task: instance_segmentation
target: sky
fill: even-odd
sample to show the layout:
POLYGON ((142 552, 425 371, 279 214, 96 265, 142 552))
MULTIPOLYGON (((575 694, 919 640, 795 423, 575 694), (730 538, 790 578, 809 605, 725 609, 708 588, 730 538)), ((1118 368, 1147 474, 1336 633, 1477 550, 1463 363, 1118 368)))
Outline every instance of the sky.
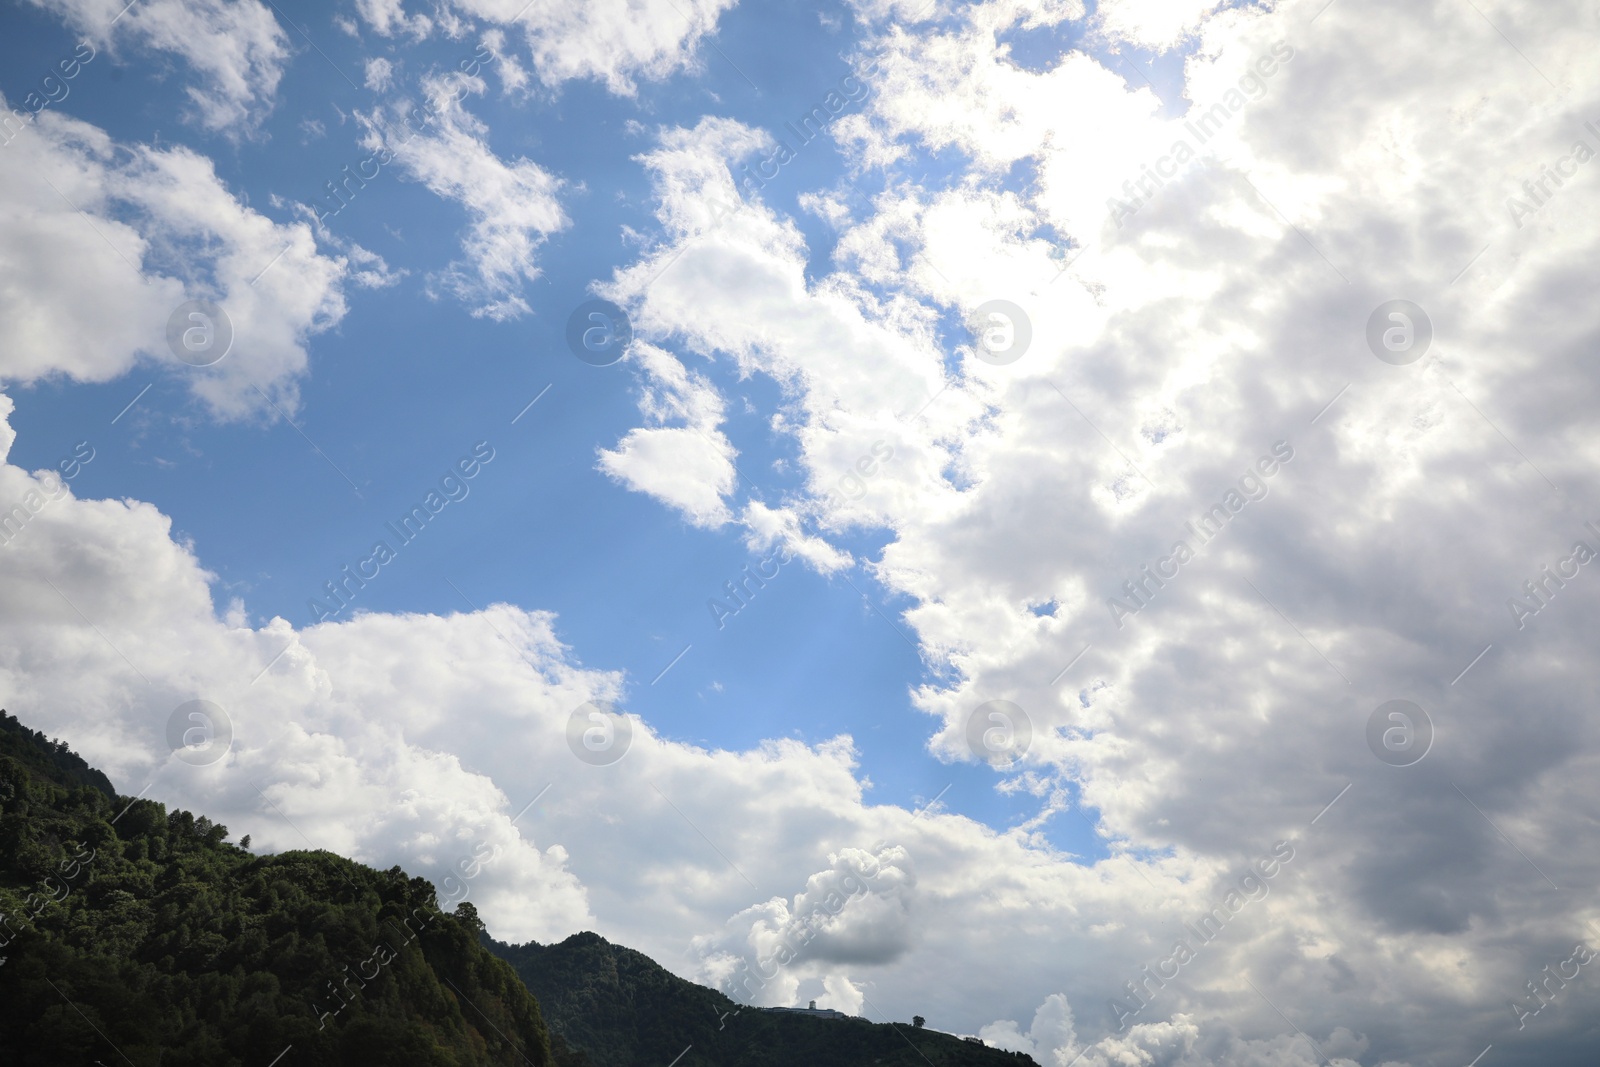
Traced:
POLYGON ((819 5, 721 0, 339 0, 9 0, 0 20, 0 702, 107 771, 120 791, 207 813, 260 854, 314 847, 433 878, 447 904, 470 898, 499 939, 549 942, 592 929, 747 1003, 822 1006, 974 1036, 1053 1066, 1579 1064, 1600 1048, 1594 707, 1600 500, 1595 369, 1600 8, 1573 2, 851 0, 819 5))

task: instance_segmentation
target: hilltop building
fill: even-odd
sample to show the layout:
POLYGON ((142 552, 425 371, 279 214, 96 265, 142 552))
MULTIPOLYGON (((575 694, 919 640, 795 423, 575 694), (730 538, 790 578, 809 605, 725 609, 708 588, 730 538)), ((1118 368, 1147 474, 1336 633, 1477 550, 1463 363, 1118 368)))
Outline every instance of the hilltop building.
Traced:
POLYGON ((815 1000, 810 1000, 808 1008, 772 1007, 759 1009, 766 1012, 779 1013, 785 1013, 824 1018, 843 1019, 853 1018, 855 1017, 832 1009, 818 1009, 815 1000))

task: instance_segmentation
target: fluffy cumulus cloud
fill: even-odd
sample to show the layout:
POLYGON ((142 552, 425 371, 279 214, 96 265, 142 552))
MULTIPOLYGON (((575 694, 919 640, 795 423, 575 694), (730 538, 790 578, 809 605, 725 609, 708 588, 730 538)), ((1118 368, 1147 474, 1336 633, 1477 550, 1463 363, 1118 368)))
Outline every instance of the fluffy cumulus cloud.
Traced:
MULTIPOLYGON (((441 25, 473 18, 487 24, 516 28, 525 39, 536 75, 545 86, 553 88, 573 79, 598 79, 614 93, 634 95, 638 78, 657 79, 696 63, 700 44, 715 31, 718 16, 735 5, 736 0, 597 0, 581 4, 526 3, 522 0, 452 0, 442 6, 441 25)), ((380 35, 428 36, 435 24, 424 14, 407 15, 400 0, 360 0, 357 7, 364 22, 380 35)))
MULTIPOLYGON (((1593 598, 1580 591, 1600 524, 1591 361, 1600 315, 1580 294, 1600 250, 1584 176, 1600 144, 1600 82, 1585 57, 1596 15, 1583 4, 1387 8, 1382 28, 1357 9, 1314 2, 1233 8, 1099 9, 1103 33, 1155 49, 1192 35, 1180 101, 1130 83, 1109 57, 1073 52, 1035 72, 1009 64, 1001 32, 1037 16, 1011 4, 918 22, 907 5, 875 10, 873 97, 834 127, 836 147, 884 183, 825 192, 839 236, 831 272, 813 273, 796 225, 732 175, 774 150, 764 135, 713 120, 664 134, 653 167, 667 240, 614 280, 642 335, 783 387, 773 425, 794 439, 805 484, 766 504, 820 539, 863 524, 892 535, 872 572, 915 604, 904 617, 954 680, 923 686, 914 699, 938 723, 930 747, 950 759, 967 759, 967 718, 984 699, 1011 698, 1030 716, 1033 746, 1005 788, 1040 795, 1046 820, 1081 802, 1115 856, 1088 869, 1121 897, 1108 905, 1050 858, 1020 848, 988 870, 995 883, 976 913, 918 857, 919 939, 903 960, 962 960, 963 986, 1020 1002, 970 1025, 1064 1063, 1468 1062, 1492 1042, 1500 1056, 1574 1057, 1593 989, 1574 979, 1573 943, 1596 936, 1583 840, 1600 737, 1582 709, 1593 598), (1368 721, 1396 697, 1419 703, 1435 731, 1426 760, 1390 767, 1368 746, 1368 721), (989 359, 959 322, 993 299, 1023 308, 1032 342, 1014 363, 989 359), (948 927, 987 920, 1039 931, 1037 947, 997 933, 985 952, 1005 960, 1006 980, 988 980, 948 927), (862 501, 829 495, 840 460, 879 439, 895 451, 862 501), (1409 364, 1378 358, 1416 326, 1374 311, 1397 298, 1421 305, 1433 334, 1409 364), (1267 878, 1255 867, 1280 847, 1294 853, 1267 878), (1567 978, 1529 987, 1547 963, 1567 978)), ((796 905, 764 903, 719 937, 706 965, 795 921, 796 905)))
POLYGON ((1112 0, 1098 6, 1096 14, 1097 27, 1109 40, 1155 51, 1164 51, 1174 47, 1196 31, 1208 14, 1220 5, 1214 0, 1112 0))
POLYGON ((200 82, 184 89, 192 106, 192 118, 208 130, 223 132, 252 131, 270 110, 289 55, 289 39, 268 5, 257 0, 100 0, 31 0, 101 47, 169 53, 183 60, 200 82))
POLYGON ((731 517, 723 497, 732 491, 736 474, 731 446, 718 428, 723 408, 721 395, 701 377, 690 373, 678 359, 654 345, 641 344, 631 351, 648 384, 640 408, 655 425, 630 430, 614 450, 601 450, 600 467, 622 484, 652 495, 681 512, 692 524, 709 527, 719 526, 731 517), (678 427, 667 423, 682 420, 686 424, 678 427))
POLYGON ((0 359, 0 380, 25 383, 59 374, 83 381, 110 381, 141 360, 160 363, 189 380, 191 389, 218 417, 233 418, 268 408, 264 397, 291 411, 307 364, 306 339, 336 323, 346 313, 345 287, 386 285, 393 279, 382 259, 356 246, 334 256, 320 252, 308 223, 277 223, 246 205, 219 179, 210 160, 187 148, 118 143, 99 128, 48 110, 13 136, 0 155, 0 184, 7 192, 0 210, 0 309, 8 326, 8 343, 0 359), (224 321, 190 317, 181 308, 191 300, 216 304, 224 321))
MULTIPOLYGON (((171 520, 148 503, 77 498, 71 465, 33 472, 0 462, 0 680, 10 709, 80 749, 124 790, 206 811, 263 850, 326 848, 381 866, 397 863, 436 880, 444 899, 473 898, 499 936, 548 940, 589 926, 669 960, 679 960, 693 933, 705 933, 699 963, 678 963, 697 976, 729 968, 744 948, 767 952, 813 923, 807 954, 838 1004, 851 1005, 860 968, 890 965, 918 942, 916 857, 926 848, 936 871, 973 861, 972 849, 1017 856, 1020 848, 969 822, 864 805, 851 742, 843 737, 812 747, 789 741, 771 741, 745 752, 711 751, 666 741, 635 719, 631 746, 616 765, 590 766, 569 749, 567 719, 589 700, 626 707, 630 679, 582 665, 560 641, 551 615, 502 605, 453 616, 365 614, 298 630, 280 618, 252 628, 242 604, 213 605, 211 581, 191 546, 173 539, 171 520), (231 741, 213 763, 191 763, 173 753, 174 737, 206 727, 231 741), (223 717, 187 707, 195 699, 214 703, 223 717)), ((989 892, 981 879, 959 878, 934 895, 965 907, 989 892)), ((0 457, 9 452, 15 435, 0 421, 0 457)))
MULTIPOLYGON (((696 359, 728 362, 741 376, 760 372, 781 383, 795 407, 774 415, 774 423, 796 438, 812 492, 777 509, 749 499, 741 510, 755 543, 784 539, 831 569, 842 556, 800 536, 802 521, 818 520, 829 529, 889 521, 904 488, 933 482, 948 489, 949 444, 918 428, 913 415, 944 391, 928 310, 901 296, 873 297, 854 279, 837 275, 815 285, 806 279, 804 242, 796 225, 736 188, 728 163, 772 148, 769 137, 728 120, 707 118, 692 129, 664 130, 659 149, 641 158, 653 175, 668 241, 619 275, 604 291, 633 308, 636 331, 677 338, 696 359), (864 455, 876 471, 872 493, 839 492, 839 482, 857 474, 864 455)), ((953 395, 955 411, 980 415, 977 402, 953 395)), ((648 360, 640 367, 647 384, 663 378, 648 360)), ((712 487, 724 495, 737 486, 729 479, 712 487)))
MULTIPOLYGON (((497 608, 472 619, 371 618, 297 633, 281 619, 252 631, 236 612, 214 614, 207 571, 171 535, 171 521, 147 503, 78 500, 69 482, 73 468, 32 472, 0 465, 5 652, 0 670, 9 706, 71 738, 126 791, 206 810, 270 849, 326 848, 385 867, 393 863, 465 886, 522 936, 550 935, 589 921, 583 891, 566 867, 566 852, 511 823, 524 798, 521 775, 504 777, 510 798, 487 772, 439 745, 451 707, 461 714, 493 693, 537 698, 507 720, 472 719, 502 739, 526 732, 541 703, 560 705, 609 692, 612 680, 566 667, 546 617, 497 608), (217 763, 196 766, 177 760, 167 742, 175 721, 178 730, 207 729, 232 743, 217 763), (470 685, 467 672, 443 682, 449 698, 403 661, 422 662, 424 649, 452 648, 468 672, 499 662, 470 685), (209 700, 224 710, 199 721, 180 709, 194 700, 209 700), (417 694, 416 705, 390 703, 402 688, 417 694), (38 717, 22 709, 54 709, 38 717), (374 700, 390 706, 378 717, 374 700)), ((0 442, 8 452, 14 436, 7 427, 0 442)))
POLYGON ((742 1001, 764 1006, 788 1006, 798 999, 801 983, 808 978, 820 979, 829 995, 859 1005, 862 996, 847 976, 850 965, 891 964, 911 947, 916 875, 906 848, 879 844, 870 849, 849 848, 829 857, 830 867, 808 878, 804 889, 791 898, 775 897, 736 912, 718 933, 695 938, 694 948, 701 961, 700 979, 721 988, 742 1001))

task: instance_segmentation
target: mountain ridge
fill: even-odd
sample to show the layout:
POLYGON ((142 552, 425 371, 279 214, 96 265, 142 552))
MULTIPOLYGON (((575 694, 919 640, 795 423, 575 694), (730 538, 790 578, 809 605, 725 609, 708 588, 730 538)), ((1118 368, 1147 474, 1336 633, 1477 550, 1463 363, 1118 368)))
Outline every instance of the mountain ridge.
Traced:
POLYGON ((992 1048, 908 1023, 876 1023, 854 1016, 836 1019, 772 1012, 737 1003, 719 991, 677 977, 646 955, 585 930, 554 944, 509 945, 483 935, 482 944, 510 963, 539 1000, 551 1031, 604 1067, 794 1067, 871 1064, 887 1067, 1038 1067, 1030 1056, 992 1048))
POLYGON ((644 954, 584 931, 553 945, 510 945, 491 938, 470 901, 444 913, 434 884, 394 866, 384 872, 319 849, 257 855, 228 841, 228 827, 155 801, 119 795, 109 778, 69 749, 0 710, 0 1060, 22 1067, 121 1062, 137 1067, 244 1067, 365 1064, 435 1067, 834 1067, 1036 1067, 1031 1059, 913 1026, 763 1012, 672 974, 644 954))

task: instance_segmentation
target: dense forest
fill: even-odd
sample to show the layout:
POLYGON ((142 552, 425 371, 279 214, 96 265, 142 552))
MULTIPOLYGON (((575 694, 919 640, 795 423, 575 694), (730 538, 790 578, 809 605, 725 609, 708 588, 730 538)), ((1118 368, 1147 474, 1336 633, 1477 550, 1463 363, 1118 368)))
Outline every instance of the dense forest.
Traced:
POLYGON ((478 945, 481 926, 468 903, 451 915, 438 912, 433 884, 395 868, 380 872, 320 850, 258 857, 226 841, 228 828, 155 802, 115 796, 108 780, 71 752, 0 712, 0 1049, 0 1061, 21 1066, 96 1063, 190 1067, 292 1067, 299 1064, 487 1065, 555 1063, 537 1003, 510 967, 478 945))
POLYGON ((587 932, 573 935, 559 944, 510 946, 484 937, 484 943, 513 965, 539 1000, 552 1031, 605 1067, 665 1067, 676 1060, 677 1067, 818 1067, 822 1065, 881 1065, 885 1067, 1034 1067, 1032 1058, 987 1047, 908 1023, 876 1024, 860 1018, 831 1019, 767 1012, 738 1004, 719 992, 676 977, 643 954, 587 932))
POLYGON ((1028 1067, 1032 1060, 912 1026, 780 1015, 743 1008, 717 992, 677 978, 643 955, 584 932, 553 946, 502 944, 491 939, 470 902, 441 913, 433 884, 394 867, 382 872, 320 850, 257 856, 228 841, 228 827, 157 802, 118 795, 107 777, 68 749, 0 710, 0 1063, 25 1067, 67 1064, 144 1067, 293 1067, 301 1065, 636 1067, 803 1067, 868 1064, 886 1067, 1028 1067))

